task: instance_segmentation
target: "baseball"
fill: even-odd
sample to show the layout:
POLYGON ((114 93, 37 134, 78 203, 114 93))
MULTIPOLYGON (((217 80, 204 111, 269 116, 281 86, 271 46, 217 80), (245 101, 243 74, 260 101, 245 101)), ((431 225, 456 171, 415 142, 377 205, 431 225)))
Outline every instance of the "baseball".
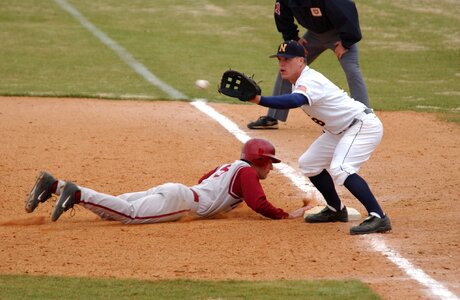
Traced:
POLYGON ((196 79, 195 86, 196 84, 197 88, 202 89, 207 89, 209 86, 210 85, 209 81, 201 79, 197 80, 196 79))

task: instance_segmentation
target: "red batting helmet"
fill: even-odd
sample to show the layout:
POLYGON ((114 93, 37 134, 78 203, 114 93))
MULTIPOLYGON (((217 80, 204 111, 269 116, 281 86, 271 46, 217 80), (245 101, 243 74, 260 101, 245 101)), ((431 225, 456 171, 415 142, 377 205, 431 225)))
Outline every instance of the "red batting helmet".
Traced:
POLYGON ((268 160, 270 160, 274 163, 278 163, 282 161, 275 157, 275 148, 272 143, 267 140, 263 139, 258 139, 254 138, 247 141, 244 145, 242 149, 241 155, 241 159, 245 160, 253 164, 258 166, 262 166, 268 163, 268 160))

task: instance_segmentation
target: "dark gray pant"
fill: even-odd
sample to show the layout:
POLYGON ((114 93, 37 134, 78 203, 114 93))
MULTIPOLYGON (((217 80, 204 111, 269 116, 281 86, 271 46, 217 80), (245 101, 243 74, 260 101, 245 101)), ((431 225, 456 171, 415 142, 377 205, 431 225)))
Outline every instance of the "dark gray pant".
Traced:
MULTIPOLYGON (((369 107, 369 102, 367 89, 360 70, 358 56, 358 47, 355 43, 342 57, 339 61, 346 76, 347 81, 351 97, 369 107)), ((338 36, 338 32, 336 30, 320 34, 308 31, 304 36, 304 37, 309 43, 305 46, 308 52, 307 57, 307 63, 308 65, 312 64, 317 57, 327 49, 334 51, 336 42, 340 40, 338 36)), ((276 96, 277 95, 292 93, 292 84, 286 80, 282 80, 280 74, 278 73, 275 83, 272 95, 276 96)), ((289 110, 275 109, 270 108, 268 111, 267 116, 274 118, 281 121, 286 121, 288 116, 289 110)))

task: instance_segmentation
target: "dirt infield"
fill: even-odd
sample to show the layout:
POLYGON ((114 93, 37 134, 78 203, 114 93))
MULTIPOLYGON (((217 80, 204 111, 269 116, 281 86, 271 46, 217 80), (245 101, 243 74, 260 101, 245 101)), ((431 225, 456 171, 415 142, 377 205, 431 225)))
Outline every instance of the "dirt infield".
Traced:
MULTIPOLYGON (((355 223, 309 225, 299 220, 270 220, 263 218, 244 206, 226 215, 207 220, 187 219, 179 222, 149 225, 125 225, 100 220, 84 208, 77 208, 74 217, 67 213, 55 224, 49 218, 54 201, 43 204, 32 215, 25 212, 23 202, 31 187, 39 170, 48 170, 56 176, 106 193, 115 194, 146 189, 165 182, 180 182, 191 186, 204 173, 218 164, 238 159, 241 143, 218 124, 186 102, 111 101, 80 99, 47 99, 5 97, 0 99, 0 239, 0 274, 36 274, 147 279, 151 280, 171 278, 268 280, 273 279, 340 279, 357 278, 367 283, 385 299, 429 299, 430 295, 425 286, 410 278, 383 255, 372 250, 369 236, 349 236, 348 229, 355 223)), ((404 112, 377 112, 385 127, 383 141, 370 161, 365 164, 360 173, 368 182, 393 223, 394 230, 388 234, 372 236, 384 241, 415 266, 456 294, 460 296, 460 178, 460 129, 457 125, 440 122, 431 114, 404 112)), ((297 158, 321 131, 298 110, 291 112, 288 122, 275 131, 247 131, 250 136, 269 138, 275 145, 281 159, 296 168, 297 158)), ((274 172, 263 184, 272 203, 289 211, 301 205, 302 194, 284 176, 274 172)), ((210 104, 217 110, 231 119, 244 130, 246 122, 266 112, 263 108, 246 105, 210 104)), ((364 213, 363 207, 341 188, 340 193, 346 204, 364 213)))

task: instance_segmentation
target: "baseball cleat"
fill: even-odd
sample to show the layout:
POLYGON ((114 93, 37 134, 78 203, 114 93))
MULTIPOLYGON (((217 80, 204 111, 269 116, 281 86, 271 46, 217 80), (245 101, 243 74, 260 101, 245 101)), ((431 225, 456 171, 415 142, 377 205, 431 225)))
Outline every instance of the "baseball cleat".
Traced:
POLYGON ((388 216, 384 216, 383 218, 379 218, 375 216, 371 215, 371 216, 367 217, 363 222, 358 225, 351 228, 350 230, 350 234, 353 235, 363 234, 378 233, 383 233, 391 230, 392 229, 390 220, 388 216))
POLYGON ((52 195, 55 191, 57 186, 57 180, 50 174, 44 171, 41 171, 38 176, 34 185, 31 191, 25 201, 25 208, 26 212, 31 213, 33 212, 40 202, 42 203, 48 200, 52 195))
POLYGON ((55 206, 52 212, 51 219, 54 223, 61 216, 63 212, 67 211, 80 201, 80 197, 81 193, 80 189, 72 182, 68 181, 65 185, 58 200, 57 201, 55 206))
POLYGON ((247 126, 250 129, 278 129, 278 121, 275 119, 268 116, 260 116, 256 121, 248 123, 247 126))
POLYGON ((348 213, 346 207, 345 207, 340 211, 336 212, 332 210, 327 206, 325 208, 318 213, 314 214, 309 214, 304 217, 305 222, 310 223, 315 223, 336 222, 348 222, 348 213))

